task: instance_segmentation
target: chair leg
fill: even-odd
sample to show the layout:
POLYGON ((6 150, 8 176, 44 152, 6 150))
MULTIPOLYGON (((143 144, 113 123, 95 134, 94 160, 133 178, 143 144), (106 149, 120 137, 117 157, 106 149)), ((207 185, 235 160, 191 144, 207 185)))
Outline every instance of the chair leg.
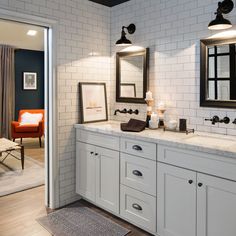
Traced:
POLYGON ((40 136, 39 139, 40 149, 42 147, 42 143, 41 138, 40 136))
POLYGON ((20 140, 20 144, 22 144, 22 139, 23 141, 22 137, 20 140))
POLYGON ((24 168, 24 147, 22 144, 21 149, 21 159, 22 171, 24 168))

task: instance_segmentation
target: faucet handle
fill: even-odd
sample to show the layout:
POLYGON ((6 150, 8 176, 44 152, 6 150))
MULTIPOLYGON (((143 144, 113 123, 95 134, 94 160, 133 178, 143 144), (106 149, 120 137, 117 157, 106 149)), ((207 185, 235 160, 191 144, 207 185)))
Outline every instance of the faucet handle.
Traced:
POLYGON ((236 117, 232 123, 235 124, 236 124, 236 117))
POLYGON ((220 119, 220 123, 222 123, 229 124, 230 122, 230 118, 226 117, 224 117, 221 121, 220 119))

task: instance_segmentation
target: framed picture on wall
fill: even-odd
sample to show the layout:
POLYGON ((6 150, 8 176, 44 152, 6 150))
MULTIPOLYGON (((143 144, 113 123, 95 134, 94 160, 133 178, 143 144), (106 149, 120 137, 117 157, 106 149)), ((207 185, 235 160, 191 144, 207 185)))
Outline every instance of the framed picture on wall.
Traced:
POLYGON ((107 105, 106 84, 104 83, 86 83, 82 82, 84 83, 79 83, 80 100, 81 104, 81 122, 83 123, 87 123, 103 121, 107 121, 108 119, 107 105))
POLYGON ((23 72, 23 90, 37 90, 37 73, 31 72, 23 72))
POLYGON ((121 83, 120 86, 120 97, 128 97, 135 98, 136 96, 136 87, 135 83, 121 83))

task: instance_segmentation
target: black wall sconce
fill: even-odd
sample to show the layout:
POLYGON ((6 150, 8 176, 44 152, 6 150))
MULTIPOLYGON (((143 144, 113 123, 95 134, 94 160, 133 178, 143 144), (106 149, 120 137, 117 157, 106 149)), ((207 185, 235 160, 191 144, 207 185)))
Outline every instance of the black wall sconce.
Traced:
POLYGON ((216 17, 216 18, 209 23, 208 28, 208 29, 213 30, 221 30, 231 28, 232 26, 231 22, 223 17, 223 14, 227 14, 231 12, 233 10, 234 6, 234 4, 232 0, 223 0, 222 2, 218 2, 218 7, 216 13, 215 11, 216 17))
POLYGON ((135 32, 136 28, 137 27, 133 24, 131 24, 127 27, 124 26, 122 27, 121 38, 116 42, 116 46, 127 46, 132 45, 132 42, 126 38, 126 34, 124 29, 128 29, 127 30, 129 34, 133 34, 135 32))

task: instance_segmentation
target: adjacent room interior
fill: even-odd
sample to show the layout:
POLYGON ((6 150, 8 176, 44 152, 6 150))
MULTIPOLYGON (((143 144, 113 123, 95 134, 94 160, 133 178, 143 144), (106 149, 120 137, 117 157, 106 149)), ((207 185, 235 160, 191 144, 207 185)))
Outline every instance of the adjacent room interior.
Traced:
POLYGON ((0 178, 0 196, 3 196, 24 190, 44 185, 45 179, 45 168, 44 164, 45 160, 44 141, 44 75, 45 71, 44 66, 44 28, 33 25, 25 24, 17 22, 0 20, 0 27, 1 65, 1 82, 3 90, 1 94, 1 125, 0 136, 3 138, 0 143, 1 149, 0 178))

